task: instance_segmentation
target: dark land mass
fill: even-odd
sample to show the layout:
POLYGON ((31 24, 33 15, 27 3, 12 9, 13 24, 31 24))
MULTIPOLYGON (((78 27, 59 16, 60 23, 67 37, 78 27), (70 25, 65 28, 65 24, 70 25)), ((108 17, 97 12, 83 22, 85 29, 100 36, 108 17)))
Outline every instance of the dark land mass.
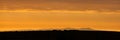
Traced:
POLYGON ((58 30, 53 30, 51 31, 16 31, 12 32, 14 31, 8 32, 1 32, 0 35, 0 40, 112 40, 110 39, 115 40, 120 40, 120 32, 106 31, 82 31, 78 30, 80 31, 76 30, 66 30, 62 31, 58 30))

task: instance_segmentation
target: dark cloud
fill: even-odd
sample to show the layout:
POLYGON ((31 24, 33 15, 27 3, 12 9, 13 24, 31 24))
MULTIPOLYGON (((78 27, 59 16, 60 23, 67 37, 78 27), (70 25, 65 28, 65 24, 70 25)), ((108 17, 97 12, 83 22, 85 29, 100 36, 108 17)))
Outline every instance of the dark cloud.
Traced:
POLYGON ((11 9, 9 10, 18 9, 30 9, 45 10, 49 9, 58 10, 86 10, 90 9, 99 10, 120 10, 120 0, 0 0, 0 9, 9 9, 7 10, 11 9))

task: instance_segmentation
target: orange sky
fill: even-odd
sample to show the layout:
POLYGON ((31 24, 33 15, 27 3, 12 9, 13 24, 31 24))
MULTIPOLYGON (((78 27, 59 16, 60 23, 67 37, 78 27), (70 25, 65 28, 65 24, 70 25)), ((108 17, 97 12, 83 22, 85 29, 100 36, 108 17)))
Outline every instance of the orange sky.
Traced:
POLYGON ((120 8, 120 0, 0 0, 0 6, 1 8, 0 9, 14 10, 17 9, 30 9, 45 10, 52 10, 50 9, 57 10, 85 10, 89 9, 98 10, 119 10, 120 8))
POLYGON ((43 29, 41 30, 52 29, 60 29, 71 28, 76 29, 85 28, 89 27, 96 30, 101 30, 120 31, 120 0, 0 0, 0 28, 1 26, 0 31, 4 31, 19 30, 39 30, 43 29))

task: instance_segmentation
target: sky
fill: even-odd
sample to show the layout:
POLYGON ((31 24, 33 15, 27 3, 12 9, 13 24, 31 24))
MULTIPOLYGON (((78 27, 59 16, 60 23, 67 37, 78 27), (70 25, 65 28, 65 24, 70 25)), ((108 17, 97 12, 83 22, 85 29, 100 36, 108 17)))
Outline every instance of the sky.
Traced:
POLYGON ((120 5, 118 4, 120 4, 120 0, 0 0, 0 6, 1 8, 0 9, 4 9, 5 8, 9 10, 10 8, 10 10, 21 9, 28 9, 43 10, 47 9, 60 10, 89 10, 87 9, 96 10, 119 10, 120 9, 120 5))
POLYGON ((0 0, 0 28, 1 26, 0 31, 20 30, 38 30, 43 29, 41 30, 54 29, 60 29, 71 28, 76 29, 85 28, 89 28, 87 27, 97 30, 111 30, 120 31, 120 0, 0 0))

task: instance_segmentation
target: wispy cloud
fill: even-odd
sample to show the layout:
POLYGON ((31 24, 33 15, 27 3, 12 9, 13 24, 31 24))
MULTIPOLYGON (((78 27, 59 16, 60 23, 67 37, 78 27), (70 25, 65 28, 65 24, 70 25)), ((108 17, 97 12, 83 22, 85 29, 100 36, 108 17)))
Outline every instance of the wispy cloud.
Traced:
POLYGON ((96 10, 120 10, 120 0, 0 0, 0 9, 4 9, 5 8, 9 10, 22 9, 30 9, 45 10, 52 10, 50 9, 57 10, 89 10, 87 9, 96 10))
POLYGON ((76 14, 74 13, 87 14, 120 14, 120 10, 113 10, 115 11, 107 10, 100 10, 102 11, 98 10, 78 10, 80 11, 76 10, 34 10, 30 9, 32 10, 28 9, 24 9, 22 10, 0 10, 0 12, 7 12, 5 13, 10 12, 26 12, 39 13, 72 13, 76 14))

